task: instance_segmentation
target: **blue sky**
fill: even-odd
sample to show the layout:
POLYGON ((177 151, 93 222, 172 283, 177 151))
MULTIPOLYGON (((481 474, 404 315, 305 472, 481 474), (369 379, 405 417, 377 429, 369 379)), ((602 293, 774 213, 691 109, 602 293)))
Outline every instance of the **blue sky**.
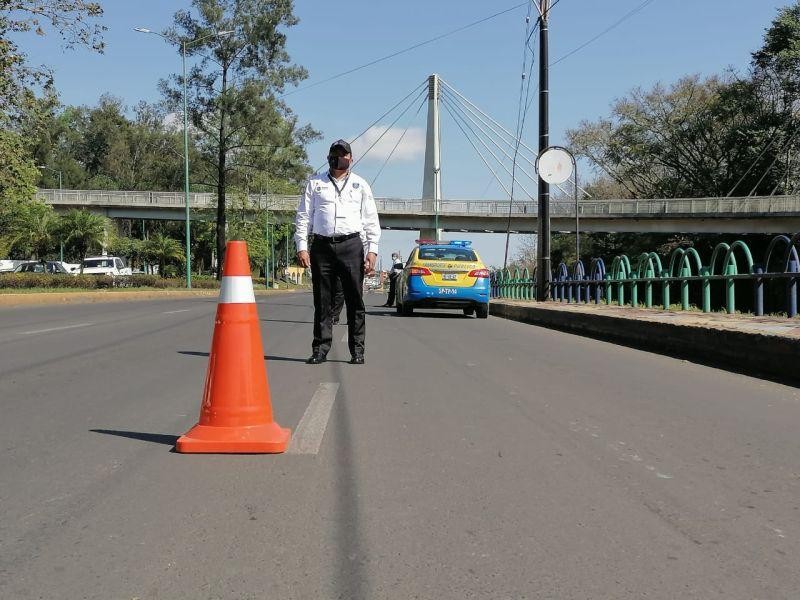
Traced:
MULTIPOLYGON (((688 74, 716 75, 728 68, 746 71, 751 52, 760 46, 764 30, 788 0, 656 0, 609 33, 551 69, 551 144, 564 142, 564 132, 584 119, 593 120, 608 114, 609 104, 636 86, 649 87, 658 82, 668 83, 688 74)), ((323 140, 308 148, 313 166, 322 165, 329 142, 339 137, 352 138, 435 71, 511 131, 516 123, 526 8, 521 7, 485 23, 342 78, 288 95, 285 99, 301 120, 323 132, 323 140)), ((294 6, 301 23, 287 31, 290 56, 311 73, 305 86, 519 4, 512 0, 489 3, 477 0, 406 0, 402 3, 357 0, 339 3, 300 0, 294 6)), ((191 6, 189 0, 104 0, 107 50, 103 55, 61 49, 58 35, 20 39, 33 62, 52 65, 63 103, 93 105, 103 92, 119 96, 132 106, 139 100, 159 100, 157 81, 180 69, 179 55, 159 38, 133 32, 137 25, 159 31, 170 25, 174 11, 191 6)), ((552 10, 550 20, 551 62, 584 43, 640 4, 643 0, 562 0, 552 10)), ((442 116, 442 185, 445 198, 504 198, 504 194, 446 112, 442 116)), ((425 108, 412 120, 416 105, 398 124, 400 131, 410 126, 403 143, 374 185, 376 197, 417 197, 421 196, 425 108)), ((502 236, 484 234, 471 237, 488 264, 502 263, 502 236)), ((384 232, 381 255, 385 263, 395 247, 406 255, 415 236, 406 232, 384 232)), ((368 155, 357 170, 370 181, 376 174, 393 143, 376 147, 379 156, 368 155)), ((528 115, 524 141, 535 148, 537 115, 535 102, 528 115)), ((388 126, 396 112, 379 125, 388 126)), ((591 178, 591 173, 581 172, 581 179, 591 178)))

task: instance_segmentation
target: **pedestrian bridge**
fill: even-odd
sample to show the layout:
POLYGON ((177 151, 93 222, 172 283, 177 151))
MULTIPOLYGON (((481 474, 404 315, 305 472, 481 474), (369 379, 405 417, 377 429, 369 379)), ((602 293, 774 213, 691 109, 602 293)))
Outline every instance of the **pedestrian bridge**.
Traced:
MULTIPOLYGON (((800 196, 617 200, 585 200, 579 206, 580 230, 586 232, 622 232, 777 233, 800 230, 800 196)), ((60 212, 73 208, 84 208, 114 218, 184 220, 185 202, 183 192, 80 190, 63 190, 41 189, 36 196, 60 212)), ((438 215, 439 227, 448 231, 481 232, 505 232, 509 218, 509 200, 470 200, 446 199, 439 202, 438 215)), ((392 198, 376 198, 383 229, 420 230, 433 228, 437 212, 435 200, 392 198)), ((269 210, 279 222, 293 219, 299 196, 251 194, 246 202, 228 196, 228 210, 243 210, 251 213, 258 210, 269 210)), ((510 230, 521 233, 536 233, 538 219, 536 201, 513 202, 510 212, 510 230)), ((551 200, 551 226, 554 231, 575 231, 575 206, 573 201, 551 200)), ((190 205, 195 219, 213 218, 217 195, 210 193, 190 193, 190 205)))

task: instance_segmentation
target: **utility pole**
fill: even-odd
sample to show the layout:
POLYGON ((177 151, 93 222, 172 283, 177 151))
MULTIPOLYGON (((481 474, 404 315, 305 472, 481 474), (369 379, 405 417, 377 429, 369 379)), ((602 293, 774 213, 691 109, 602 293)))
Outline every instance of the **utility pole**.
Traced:
MULTIPOLYGON (((536 296, 539 301, 547 300, 550 295, 550 284, 552 276, 550 260, 551 245, 550 232, 550 221, 549 184, 539 177, 538 182, 538 216, 537 239, 537 268, 536 277, 537 285, 536 296)), ((540 0, 539 57, 539 154, 549 147, 549 86, 548 23, 550 0, 540 0)))

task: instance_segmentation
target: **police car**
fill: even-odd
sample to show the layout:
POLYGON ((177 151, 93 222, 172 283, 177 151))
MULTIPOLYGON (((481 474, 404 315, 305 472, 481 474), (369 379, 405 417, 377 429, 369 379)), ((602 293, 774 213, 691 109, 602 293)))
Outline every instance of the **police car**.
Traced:
POLYGON ((453 241, 417 240, 418 245, 411 253, 397 284, 396 299, 397 314, 406 316, 411 315, 414 309, 420 307, 461 309, 467 317, 476 314, 478 318, 487 318, 489 313, 490 281, 490 273, 477 254, 471 247, 471 241, 453 241))

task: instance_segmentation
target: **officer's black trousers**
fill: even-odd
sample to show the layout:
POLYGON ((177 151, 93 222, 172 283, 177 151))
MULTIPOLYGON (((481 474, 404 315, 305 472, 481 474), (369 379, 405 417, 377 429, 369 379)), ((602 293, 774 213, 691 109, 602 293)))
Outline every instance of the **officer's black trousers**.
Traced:
POLYGON ((312 347, 314 353, 328 354, 332 344, 332 304, 337 284, 336 279, 340 279, 347 309, 348 331, 348 345, 352 356, 364 355, 365 337, 365 308, 363 300, 364 260, 364 248, 359 235, 340 242, 333 242, 317 237, 313 238, 310 249, 314 305, 314 337, 312 347))

